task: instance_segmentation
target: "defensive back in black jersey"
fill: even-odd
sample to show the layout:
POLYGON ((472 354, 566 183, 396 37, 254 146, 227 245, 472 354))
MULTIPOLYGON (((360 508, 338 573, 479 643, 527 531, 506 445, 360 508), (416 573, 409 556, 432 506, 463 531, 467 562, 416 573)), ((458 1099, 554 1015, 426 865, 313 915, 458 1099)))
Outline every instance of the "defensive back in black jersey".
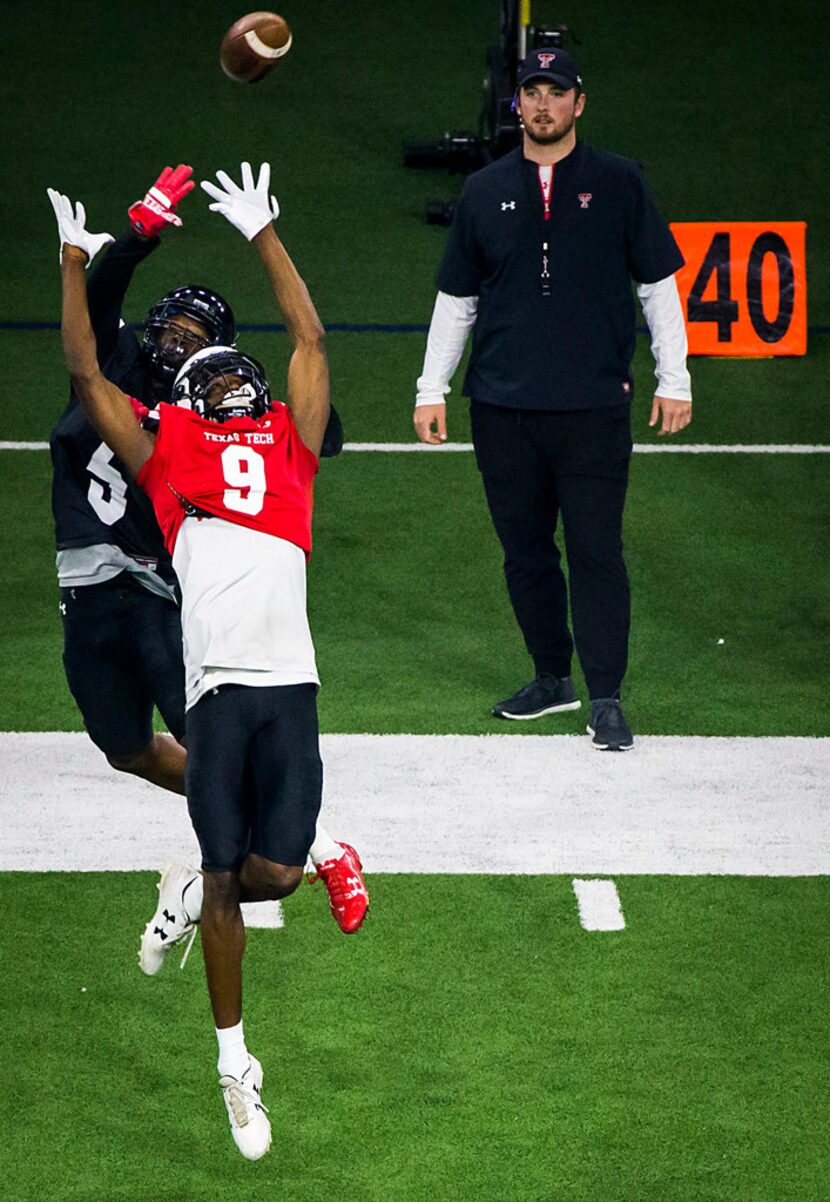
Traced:
MULTIPOLYGON (((115 457, 84 416, 76 396, 73 393, 49 440, 53 469, 52 502, 58 550, 113 543, 133 559, 157 561, 159 575, 172 582, 172 569, 149 498, 129 477, 121 461, 115 457)), ((133 330, 121 325, 121 307, 135 267, 159 245, 158 238, 144 239, 131 232, 116 240, 91 272, 88 284, 90 315, 97 342, 98 358, 103 374, 125 392, 151 405, 139 342, 133 330)))

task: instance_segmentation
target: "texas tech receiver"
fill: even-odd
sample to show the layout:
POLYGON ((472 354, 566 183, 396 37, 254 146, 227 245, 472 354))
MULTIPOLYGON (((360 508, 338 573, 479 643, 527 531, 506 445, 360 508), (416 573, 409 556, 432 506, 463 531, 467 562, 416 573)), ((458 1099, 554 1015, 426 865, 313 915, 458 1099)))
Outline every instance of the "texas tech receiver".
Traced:
MULTIPOLYGON (((170 404, 160 403, 154 415, 106 378, 100 369, 86 301, 84 266, 87 257, 67 200, 61 222, 63 298, 62 334, 67 365, 83 409, 100 435, 151 499, 181 586, 187 691, 187 799, 202 852, 202 875, 172 879, 168 902, 166 872, 154 922, 169 922, 168 907, 201 924, 206 973, 219 1043, 219 1072, 233 1137, 242 1155, 255 1160, 268 1151, 271 1130, 260 1098, 262 1067, 246 1050, 242 1028, 241 973, 244 939, 239 902, 285 897, 298 886, 314 836, 322 789, 316 707, 318 679, 306 611, 305 561, 311 549, 312 488, 330 409, 324 332, 309 294, 271 224, 279 208, 269 193, 270 167, 264 163, 255 184, 250 166, 243 163, 241 189, 223 171, 216 174, 223 187, 203 183, 217 210, 239 229, 257 249, 269 275, 293 347, 288 369, 287 404, 273 402, 261 365, 230 347, 204 348, 186 362, 177 375, 170 404)), ((183 935, 181 918, 171 934, 175 940, 183 935)))

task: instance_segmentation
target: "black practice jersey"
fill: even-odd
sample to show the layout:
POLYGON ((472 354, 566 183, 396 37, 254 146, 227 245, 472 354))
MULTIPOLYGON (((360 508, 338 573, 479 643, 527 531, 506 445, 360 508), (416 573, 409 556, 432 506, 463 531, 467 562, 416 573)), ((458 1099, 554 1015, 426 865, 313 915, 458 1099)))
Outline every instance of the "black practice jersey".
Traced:
MULTIPOLYGON (((158 561, 158 573, 169 582, 175 578, 148 495, 131 480, 120 460, 112 453, 85 417, 74 391, 49 440, 53 468, 52 503, 58 550, 113 543, 134 559, 158 561)), ((130 232, 114 242, 90 275, 88 293, 91 321, 96 336, 98 357, 103 374, 126 393, 152 404, 137 335, 121 323, 121 307, 134 269, 158 244, 158 239, 143 239, 130 232)))

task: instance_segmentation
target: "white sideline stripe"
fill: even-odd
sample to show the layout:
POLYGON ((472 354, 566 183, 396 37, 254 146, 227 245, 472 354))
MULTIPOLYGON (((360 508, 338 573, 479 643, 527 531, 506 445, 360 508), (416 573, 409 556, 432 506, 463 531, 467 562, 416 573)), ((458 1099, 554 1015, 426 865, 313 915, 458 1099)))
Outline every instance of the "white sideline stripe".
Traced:
POLYGON ((457 443, 431 444, 419 442, 395 443, 356 443, 344 443, 343 450, 355 452, 376 452, 381 453, 416 452, 434 453, 473 452, 473 444, 457 443))
MULTIPOLYGON (((624 755, 595 752, 586 736, 501 734, 484 736, 326 735, 321 739, 325 771, 324 825, 335 837, 349 840, 359 851, 367 872, 552 874, 583 877, 629 874, 812 876, 830 873, 830 738, 637 737, 635 748, 624 755)), ((199 854, 183 799, 111 769, 84 734, 77 733, 0 733, 0 870, 41 871, 155 870, 175 858, 188 862, 199 854)), ((556 719, 540 720, 555 730, 556 719)))
POLYGON ((284 916, 281 904, 277 899, 251 903, 241 903, 240 908, 242 912, 244 924, 248 929, 276 929, 284 927, 284 916))
MULTIPOLYGON (((830 445, 806 444, 633 444, 633 453, 707 454, 712 453, 737 454, 830 454, 830 445)), ((344 443, 343 450, 349 452, 401 453, 415 452, 438 453, 472 452, 473 444, 459 443, 448 443, 437 445, 415 442, 405 443, 344 443)), ((0 451, 35 451, 48 450, 48 442, 24 442, 0 441, 0 451)))
MULTIPOLYGON (((651 443, 647 444, 633 444, 633 453, 707 454, 712 453, 745 454, 830 454, 830 445, 810 444, 683 444, 651 443)), ((474 445, 465 443, 430 444, 418 442, 406 443, 344 443, 343 451, 372 452, 421 452, 434 453, 457 452, 472 452, 474 445)))
POLYGON ((634 444, 633 449, 635 453, 707 454, 714 453, 741 454, 830 454, 830 445, 809 444, 657 444, 634 444))
POLYGON ((580 924, 586 931, 612 931, 625 929, 625 922, 615 881, 600 879, 574 879, 572 884, 578 905, 580 924))

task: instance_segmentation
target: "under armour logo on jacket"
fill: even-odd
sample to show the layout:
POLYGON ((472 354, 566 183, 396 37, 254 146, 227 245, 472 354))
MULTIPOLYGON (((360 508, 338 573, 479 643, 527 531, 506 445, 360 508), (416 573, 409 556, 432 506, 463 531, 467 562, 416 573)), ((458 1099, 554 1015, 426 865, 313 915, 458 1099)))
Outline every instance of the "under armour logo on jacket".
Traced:
POLYGON ((516 206, 516 201, 512 200, 508 202, 501 202, 501 210, 504 211, 508 209, 515 210, 516 206))
POLYGON ((580 193, 578 197, 582 209, 588 209, 592 197, 592 193, 580 193))

